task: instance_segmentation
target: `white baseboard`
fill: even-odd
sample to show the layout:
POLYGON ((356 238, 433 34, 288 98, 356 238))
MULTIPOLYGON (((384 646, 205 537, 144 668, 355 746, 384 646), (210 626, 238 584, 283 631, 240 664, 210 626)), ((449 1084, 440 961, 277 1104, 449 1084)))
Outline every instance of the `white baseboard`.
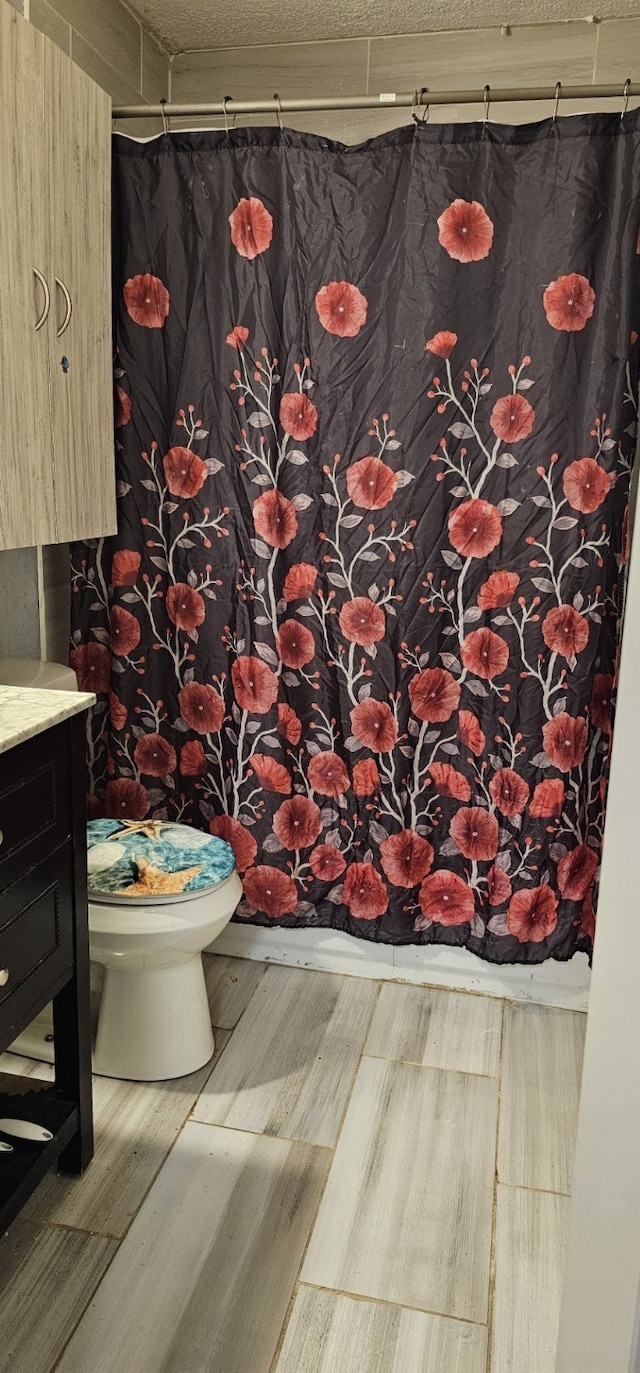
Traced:
POLYGON ((440 946, 395 946, 362 941, 342 933, 324 929, 276 930, 231 922, 208 950, 219 954, 384 980, 401 981, 442 987, 575 1010, 587 1011, 590 975, 586 954, 578 954, 571 961, 563 963, 550 960, 537 966, 517 965, 496 965, 485 962, 467 950, 440 946))

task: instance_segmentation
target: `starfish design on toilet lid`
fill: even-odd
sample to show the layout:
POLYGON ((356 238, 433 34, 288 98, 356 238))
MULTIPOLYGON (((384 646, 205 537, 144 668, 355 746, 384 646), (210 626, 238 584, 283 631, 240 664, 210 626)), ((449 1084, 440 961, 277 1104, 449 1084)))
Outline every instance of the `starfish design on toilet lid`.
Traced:
POLYGON ((188 825, 164 821, 124 822, 119 819, 91 820, 87 826, 87 857, 89 898, 99 902, 122 902, 128 900, 151 904, 156 900, 175 900, 201 894, 227 880, 235 870, 234 852, 225 841, 188 825))
POLYGON ((165 872, 155 867, 145 859, 141 858, 137 861, 138 873, 138 880, 115 894, 133 897, 164 895, 184 892, 189 882, 203 871, 201 865, 170 873, 165 872))
POLYGON ((126 833, 130 834, 136 832, 144 834, 153 839, 160 838, 162 828, 166 822, 154 820, 140 821, 119 820, 119 827, 113 833, 108 836, 108 839, 113 840, 126 833))

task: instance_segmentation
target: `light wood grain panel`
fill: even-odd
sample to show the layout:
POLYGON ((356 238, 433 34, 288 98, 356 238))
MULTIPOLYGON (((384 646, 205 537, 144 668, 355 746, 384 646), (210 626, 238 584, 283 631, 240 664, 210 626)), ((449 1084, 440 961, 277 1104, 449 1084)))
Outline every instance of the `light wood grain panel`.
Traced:
POLYGON ((193 1111, 195 1119, 284 1137, 331 1145, 335 1142, 370 1020, 377 990, 372 982, 305 970, 269 967, 231 1039, 229 1048, 207 1083, 193 1111))
POLYGON ((367 1055, 482 1075, 496 1075, 499 1064, 502 1011, 502 1002, 497 999, 462 994, 438 989, 387 984, 381 987, 365 1049, 367 1055))
POLYGON ((142 29, 141 93, 145 101, 157 102, 164 98, 168 100, 169 72, 169 61, 168 56, 152 36, 142 29))
POLYGON ((112 381, 112 341, 110 255, 111 226, 110 222, 111 106, 108 96, 51 44, 45 50, 45 92, 48 134, 47 185, 54 227, 53 270, 69 291, 74 311, 62 337, 55 337, 66 316, 63 290, 55 286, 49 332, 51 364, 51 404, 54 453, 54 494, 56 525, 56 543, 115 532, 116 524, 112 381), (67 357, 70 369, 65 374, 61 359, 67 357))
POLYGON ((482 1323, 487 1319, 497 1099, 497 1084, 493 1079, 365 1058, 359 1070, 328 1182, 301 1275, 305 1282, 482 1323))
POLYGON ((494 28, 373 39, 370 45, 369 92, 410 90, 425 85, 435 91, 477 87, 481 91, 486 83, 497 86, 521 86, 548 83, 552 88, 559 79, 565 84, 592 81, 595 66, 597 31, 596 25, 574 24, 542 24, 514 28, 509 36, 503 36, 494 28))
MULTIPOLYGON (((94 1103, 96 1150, 91 1166, 80 1179, 50 1173, 27 1203, 26 1213, 33 1218, 117 1237, 125 1233, 168 1154, 210 1070, 208 1065, 196 1073, 180 1079, 155 1084, 126 1082, 104 1078, 94 1078, 94 1103)), ((216 1034, 216 1056, 220 1055, 230 1036, 220 1029, 216 1034)))
POLYGON ((69 56, 71 45, 71 27, 46 0, 30 0, 29 9, 29 19, 41 32, 54 42, 69 56))
POLYGON ((554 1373, 556 1346, 565 1255, 569 1203, 566 1197, 532 1190, 499 1186, 497 1200, 495 1286, 492 1328, 491 1373, 554 1373))
POLYGON ((59 1365, 61 1373, 185 1373, 206 1368, 224 1373, 268 1373, 330 1158, 329 1151, 296 1141, 286 1141, 188 1122, 59 1365))
POLYGON ((50 1373, 85 1309, 117 1248, 115 1241, 70 1230, 38 1227, 20 1215, 0 1241, 0 1304, 1 1308, 0 1373, 50 1373))
POLYGON ((230 1030, 235 1027, 261 981, 265 973, 265 965, 255 961, 212 954, 204 954, 203 961, 212 1026, 230 1030))
POLYGON ((343 1295, 302 1286, 297 1294, 283 1347, 273 1373, 485 1373, 487 1337, 486 1327, 363 1300, 357 1300, 343 1295))
POLYGON ((501 1096, 498 1159, 498 1175, 501 1182, 563 1193, 569 1192, 577 1126, 577 1117, 586 1017, 583 1013, 531 1005, 505 1006, 503 1045, 503 1070, 501 1096))
MULTIPOLYGON (((138 104, 143 103, 140 98, 139 83, 133 84, 116 66, 112 66, 110 62, 79 34, 72 29, 72 48, 71 53, 74 63, 104 91, 108 93, 114 103, 125 103, 138 104)), ((127 132, 135 132, 128 127, 133 121, 127 121, 127 132)))
POLYGON ((141 27, 128 8, 117 0, 54 0, 56 10, 80 35, 133 85, 140 90, 141 36, 141 27))
POLYGON ((604 22, 599 26, 595 78, 600 83, 619 81, 622 88, 626 79, 638 80, 638 61, 640 54, 640 16, 635 18, 611 20, 604 22))
POLYGON ((50 231, 46 186, 46 153, 43 96, 44 40, 41 34, 2 1, 0 5, 0 89, 2 93, 2 116, 0 120, 0 348, 0 413, 2 417, 2 459, 0 463, 0 548, 27 547, 56 538, 52 496, 53 460, 49 418, 49 359, 46 327, 35 333, 35 324, 45 304, 42 288, 34 282, 34 266, 50 281, 50 231))
POLYGON ((301 43, 187 52, 175 55, 172 65, 172 102, 217 101, 227 93, 237 99, 268 99, 277 90, 282 98, 348 94, 365 90, 367 67, 367 39, 356 39, 315 43, 301 43))

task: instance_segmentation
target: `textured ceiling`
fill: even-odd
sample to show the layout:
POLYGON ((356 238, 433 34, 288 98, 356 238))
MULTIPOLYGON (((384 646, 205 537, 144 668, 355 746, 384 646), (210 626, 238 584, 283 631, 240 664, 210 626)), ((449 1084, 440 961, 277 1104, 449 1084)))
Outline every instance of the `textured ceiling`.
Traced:
MULTIPOLYGON (((133 10, 171 53, 203 49, 355 37, 377 37, 387 35, 497 26, 507 22, 516 25, 586 18, 589 10, 582 0, 519 0, 326 0, 319 6, 316 0, 257 0, 236 0, 233 5, 223 0, 135 0, 127 0, 133 10)), ((640 16, 640 0, 597 0, 598 18, 640 16)))

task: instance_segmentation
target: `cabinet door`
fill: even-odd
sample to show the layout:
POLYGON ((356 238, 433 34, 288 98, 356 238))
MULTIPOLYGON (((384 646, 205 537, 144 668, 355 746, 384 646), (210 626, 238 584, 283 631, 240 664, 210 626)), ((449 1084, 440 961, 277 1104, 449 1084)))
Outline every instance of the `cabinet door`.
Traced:
POLYGON ((47 171, 52 224, 53 300, 50 322, 51 404, 54 457, 54 493, 57 542, 113 533, 116 528, 112 361, 111 271, 110 265, 111 99, 51 43, 44 44, 45 102, 48 142, 47 171))
POLYGON ((36 325, 45 308, 50 275, 46 163, 43 102, 43 70, 44 38, 4 1, 0 0, 0 548, 24 547, 56 539, 52 494, 53 476, 49 392, 49 345, 46 320, 37 332, 36 325), (43 287, 35 276, 34 269, 40 272, 47 286, 43 287))

